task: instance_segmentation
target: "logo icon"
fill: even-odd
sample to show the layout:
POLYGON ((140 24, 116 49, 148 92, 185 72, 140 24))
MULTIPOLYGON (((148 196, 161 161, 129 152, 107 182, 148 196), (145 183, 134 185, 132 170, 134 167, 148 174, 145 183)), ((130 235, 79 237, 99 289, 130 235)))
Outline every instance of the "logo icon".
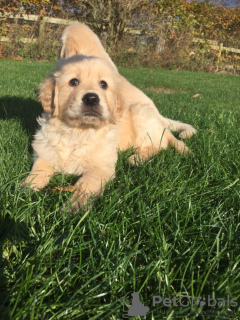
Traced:
POLYGON ((202 307, 206 305, 205 298, 204 297, 202 298, 203 297, 198 297, 196 303, 198 306, 199 304, 201 308, 202 307), (204 300, 201 300, 202 299, 204 300))
POLYGON ((123 313, 123 318, 126 318, 134 316, 145 316, 148 311, 149 311, 149 307, 143 305, 140 300, 139 293, 137 292, 132 292, 134 293, 129 292, 124 296, 124 297, 119 300, 121 301, 123 306, 123 310, 124 314, 123 313), (132 304, 129 308, 127 312, 125 309, 126 305, 130 305, 128 297, 130 293, 131 293, 132 299, 132 304))

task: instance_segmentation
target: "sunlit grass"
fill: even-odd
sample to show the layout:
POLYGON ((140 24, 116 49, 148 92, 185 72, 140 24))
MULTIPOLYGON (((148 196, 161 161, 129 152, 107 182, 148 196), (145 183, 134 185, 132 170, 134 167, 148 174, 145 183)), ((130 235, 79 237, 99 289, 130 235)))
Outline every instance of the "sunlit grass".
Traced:
POLYGON ((96 205, 84 215, 76 215, 69 218, 59 211, 70 196, 66 193, 53 192, 51 187, 68 183, 73 178, 60 175, 53 179, 50 185, 40 192, 22 190, 18 186, 32 166, 31 141, 37 126, 36 117, 42 112, 34 91, 42 79, 51 71, 53 64, 45 64, 8 61, 0 60, 1 75, 0 84, 0 207, 1 267, 0 290, 1 318, 10 319, 122 319, 123 313, 120 299, 130 291, 138 291, 143 304, 151 309, 145 319, 205 319, 210 319, 205 310, 213 312, 212 319, 237 319, 239 314, 240 280, 240 165, 240 102, 239 77, 234 76, 154 69, 125 69, 120 72, 151 97, 164 116, 190 123, 198 129, 198 134, 186 142, 194 154, 194 158, 187 156, 182 157, 170 149, 160 153, 147 163, 131 169, 127 162, 128 152, 120 153, 116 169, 116 179, 108 184, 103 196, 97 200, 96 205), (196 297, 237 298, 238 306, 193 307, 152 305, 153 295, 165 298, 180 297, 185 295, 196 297), (169 93, 158 93, 150 88, 168 88, 169 93))

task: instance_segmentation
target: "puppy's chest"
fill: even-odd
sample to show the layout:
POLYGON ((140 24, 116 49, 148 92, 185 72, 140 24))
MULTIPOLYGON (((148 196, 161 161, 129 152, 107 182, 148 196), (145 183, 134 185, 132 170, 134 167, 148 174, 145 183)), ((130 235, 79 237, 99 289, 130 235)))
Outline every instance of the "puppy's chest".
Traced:
POLYGON ((61 172, 73 174, 81 174, 88 163, 88 159, 92 152, 92 149, 94 149, 94 143, 96 134, 90 130, 86 132, 76 133, 71 134, 71 133, 61 135, 61 136, 57 145, 55 145, 56 153, 58 159, 56 159, 56 165, 61 172))
POLYGON ((62 128, 59 130, 53 126, 45 125, 39 131, 36 135, 33 147, 37 156, 42 158, 48 161, 55 170, 60 172, 72 174, 82 174, 89 161, 89 159, 93 152, 97 134, 94 129, 84 130, 77 130, 71 129, 63 130, 62 128))
POLYGON ((33 147, 35 152, 35 157, 39 157, 45 159, 55 170, 59 172, 79 175, 88 170, 97 163, 101 163, 101 165, 111 165, 117 162, 117 151, 118 131, 117 126, 111 124, 105 127, 98 129, 91 128, 86 130, 74 129, 68 127, 50 122, 51 123, 44 123, 35 136, 35 139, 33 143, 33 147))
POLYGON ((69 161, 79 162, 83 161, 91 146, 94 142, 93 139, 93 135, 89 134, 84 134, 86 135, 79 135, 75 136, 71 135, 63 135, 56 146, 56 150, 59 157, 64 164, 67 165, 69 161))

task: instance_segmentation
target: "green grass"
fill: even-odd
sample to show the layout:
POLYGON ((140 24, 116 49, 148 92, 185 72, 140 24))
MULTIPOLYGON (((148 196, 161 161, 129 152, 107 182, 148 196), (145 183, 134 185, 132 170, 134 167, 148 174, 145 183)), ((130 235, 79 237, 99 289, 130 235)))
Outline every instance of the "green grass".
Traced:
MULTIPOLYGON (((190 123, 198 129, 198 134, 186 142, 196 157, 181 156, 171 149, 160 153, 148 162, 135 168, 130 168, 127 162, 127 152, 120 153, 116 169, 116 179, 108 184, 103 196, 97 200, 96 205, 84 215, 76 215, 69 218, 60 210, 69 197, 68 193, 52 193, 52 186, 67 184, 73 177, 58 176, 41 192, 19 190, 19 184, 26 176, 32 165, 31 145, 32 137, 37 127, 36 118, 42 111, 36 99, 35 90, 40 82, 53 68, 53 64, 43 64, 0 60, 1 77, 0 82, 0 204, 1 211, 0 226, 1 245, 0 250, 1 267, 0 290, 1 319, 8 319, 122 319, 124 314, 120 299, 130 291, 139 291, 141 302, 151 309, 145 317, 133 317, 128 319, 239 319, 240 309, 240 144, 240 78, 232 75, 222 75, 155 69, 125 69, 120 72, 151 97, 164 116, 190 123), (152 305, 153 295, 168 298, 187 296, 226 299, 226 306, 176 306, 152 305), (150 91, 149 87, 170 88, 174 91, 170 94, 150 91), (237 307, 227 306, 227 296, 237 299, 237 307)), ((187 297, 182 301, 187 305, 187 297)))

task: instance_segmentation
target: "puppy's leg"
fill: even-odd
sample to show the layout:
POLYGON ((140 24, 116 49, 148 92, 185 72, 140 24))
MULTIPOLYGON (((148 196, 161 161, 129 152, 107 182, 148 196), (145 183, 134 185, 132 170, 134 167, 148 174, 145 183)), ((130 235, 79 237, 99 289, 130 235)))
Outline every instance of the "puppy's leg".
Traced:
MULTIPOLYGON (((114 178, 114 170, 108 170, 110 171, 102 170, 100 169, 102 168, 92 168, 92 169, 83 174, 83 175, 77 182, 73 187, 72 190, 75 190, 73 196, 71 200, 71 207, 69 211, 77 211, 83 206, 92 198, 99 196, 104 190, 104 188, 107 182, 108 181, 114 178)), ((90 205, 88 208, 92 205, 90 203, 90 205)))
POLYGON ((190 125, 185 123, 179 122, 181 121, 176 121, 171 119, 165 118, 161 115, 160 114, 162 123, 163 122, 165 127, 172 131, 176 131, 180 132, 180 137, 184 139, 186 138, 190 138, 192 135, 197 133, 196 129, 190 125))
POLYGON ((137 165, 142 162, 144 162, 149 158, 153 157, 155 155, 163 149, 167 149, 169 145, 173 148, 180 154, 185 154, 189 152, 191 152, 188 147, 184 144, 184 142, 177 139, 176 139, 168 129, 165 129, 162 133, 162 134, 161 138, 159 135, 159 138, 158 143, 153 144, 149 135, 149 140, 147 143, 146 141, 141 145, 136 148, 136 150, 135 154, 134 154, 128 158, 128 162, 132 165, 137 165))
POLYGON ((162 117, 155 108, 149 108, 148 104, 144 105, 135 105, 131 107, 135 136, 135 140, 132 146, 136 149, 136 153, 128 159, 131 165, 146 161, 146 159, 153 156, 157 153, 162 149, 167 149, 169 145, 176 149, 180 154, 188 152, 188 149, 183 142, 175 138, 168 128, 167 129, 161 118, 162 117))
POLYGON ((191 150, 186 146, 184 142, 175 138, 171 132, 167 129, 166 130, 166 137, 170 146, 171 145, 172 149, 173 148, 180 154, 187 154, 188 152, 191 153, 191 150))
POLYGON ((28 186, 31 188, 38 190, 45 187, 48 183, 50 179, 54 174, 55 172, 54 170, 48 162, 43 159, 39 158, 37 158, 35 162, 29 175, 23 183, 22 185, 24 186, 28 186))

